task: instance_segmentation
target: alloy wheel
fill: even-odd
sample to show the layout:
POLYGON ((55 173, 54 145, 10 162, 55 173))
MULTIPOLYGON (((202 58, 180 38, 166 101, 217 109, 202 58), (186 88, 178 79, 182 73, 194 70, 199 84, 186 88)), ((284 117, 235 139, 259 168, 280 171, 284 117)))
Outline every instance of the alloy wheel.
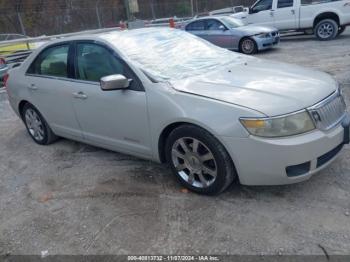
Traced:
POLYGON ((203 143, 197 139, 189 137, 184 137, 176 140, 172 147, 171 155, 173 163, 176 169, 179 176, 185 181, 192 186, 198 188, 204 188, 208 187, 214 183, 216 179, 217 175, 217 166, 214 155, 208 147, 203 143))
POLYGON ((35 140, 40 141, 42 141, 44 138, 45 134, 44 130, 44 126, 39 115, 32 109, 30 108, 26 110, 25 115, 25 121, 29 132, 35 140))
POLYGON ((254 42, 250 39, 244 39, 242 43, 241 48, 243 52, 243 53, 248 54, 254 53, 253 52, 255 47, 254 42))
POLYGON ((325 39, 332 37, 334 33, 334 28, 332 24, 328 22, 324 22, 326 23, 321 24, 318 29, 318 34, 320 38, 325 39))

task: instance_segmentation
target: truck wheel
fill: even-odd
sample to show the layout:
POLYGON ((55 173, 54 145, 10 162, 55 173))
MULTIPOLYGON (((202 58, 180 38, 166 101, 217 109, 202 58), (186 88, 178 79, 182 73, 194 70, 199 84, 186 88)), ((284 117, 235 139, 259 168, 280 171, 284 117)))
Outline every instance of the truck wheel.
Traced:
POLYGON ((343 33, 345 31, 346 27, 347 26, 341 26, 340 28, 339 26, 338 35, 339 35, 343 33))
POLYGON ((212 135, 204 129, 190 125, 183 125, 173 130, 169 136, 165 147, 167 161, 170 165, 175 176, 183 186, 197 193, 209 195, 215 195, 224 191, 233 181, 236 176, 234 165, 228 153, 221 143, 212 135))
POLYGON ((249 55, 257 53, 258 49, 256 42, 253 39, 249 38, 244 38, 240 41, 239 48, 240 52, 244 53, 249 55))
POLYGON ((334 39, 338 34, 338 29, 339 27, 337 23, 332 19, 323 19, 325 20, 321 20, 316 26, 314 31, 317 38, 322 41, 325 41, 334 39))

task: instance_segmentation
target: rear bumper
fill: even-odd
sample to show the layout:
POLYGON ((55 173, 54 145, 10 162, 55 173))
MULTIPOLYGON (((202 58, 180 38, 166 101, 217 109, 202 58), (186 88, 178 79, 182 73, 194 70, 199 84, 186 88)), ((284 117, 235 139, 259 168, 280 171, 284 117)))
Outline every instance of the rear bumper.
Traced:
POLYGON ((251 136, 247 138, 235 138, 221 137, 235 164, 241 184, 250 185, 277 185, 297 183, 308 179, 314 174, 326 167, 335 159, 343 147, 344 143, 348 143, 348 139, 344 139, 345 136, 349 137, 349 122, 346 128, 340 125, 326 133, 318 130, 313 132, 293 137, 272 139, 267 139, 251 136))

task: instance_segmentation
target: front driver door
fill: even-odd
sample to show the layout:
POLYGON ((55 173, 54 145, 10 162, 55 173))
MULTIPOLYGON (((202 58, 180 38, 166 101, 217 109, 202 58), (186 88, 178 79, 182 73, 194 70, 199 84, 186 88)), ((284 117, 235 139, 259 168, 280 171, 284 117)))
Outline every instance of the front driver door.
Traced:
POLYGON ((147 156, 151 155, 149 130, 146 95, 141 82, 126 64, 110 49, 106 46, 90 42, 77 42, 75 47, 75 65, 76 79, 75 84, 74 105, 78 120, 82 128, 84 138, 91 143, 114 150, 143 156, 147 156), (100 87, 100 79, 106 75, 121 74, 132 80, 129 89, 124 90, 102 91, 100 87))
POLYGON ((250 10, 250 14, 247 17, 246 23, 249 24, 256 24, 269 26, 273 26, 274 24, 274 15, 273 4, 273 0, 260 0, 253 5, 250 10))
POLYGON ((210 42, 218 46, 229 49, 233 49, 234 45, 234 37, 229 29, 223 24, 219 21, 215 19, 207 19, 206 22, 206 39, 210 42))

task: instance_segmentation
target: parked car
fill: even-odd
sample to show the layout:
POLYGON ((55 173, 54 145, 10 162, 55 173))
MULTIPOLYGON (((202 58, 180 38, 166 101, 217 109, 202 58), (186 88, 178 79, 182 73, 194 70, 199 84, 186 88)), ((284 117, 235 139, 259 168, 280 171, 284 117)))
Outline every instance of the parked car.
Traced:
POLYGON ((331 163, 349 140, 349 118, 346 112, 346 106, 337 82, 327 74, 296 66, 246 56, 220 48, 181 30, 161 28, 148 28, 128 31, 107 33, 56 40, 36 50, 22 65, 11 70, 6 84, 10 103, 13 109, 23 121, 32 139, 40 145, 51 144, 59 136, 160 162, 168 162, 174 174, 185 187, 198 193, 215 194, 222 192, 238 177, 240 183, 247 185, 273 185, 294 183, 304 181, 331 163))
POLYGON ((209 12, 209 15, 228 15, 236 13, 242 12, 244 11, 244 7, 242 6, 234 6, 236 7, 231 7, 215 10, 213 10, 209 12))
POLYGON ((229 17, 229 16, 210 16, 206 17, 200 18, 190 22, 185 26, 185 30, 210 42, 221 47, 241 52, 245 54, 253 54, 259 51, 271 48, 279 43, 280 39, 279 32, 276 28, 264 26, 249 25, 245 25, 241 20, 229 17))
POLYGON ((5 59, 0 57, 0 89, 2 86, 3 79, 7 73, 8 69, 7 63, 6 63, 5 59))
POLYGON ((350 0, 265 0, 259 0, 251 7, 245 9, 245 12, 238 13, 231 16, 242 19, 249 24, 257 24, 275 27, 282 31, 292 30, 299 31, 309 32, 310 30, 316 35, 319 40, 329 40, 334 39, 337 35, 341 34, 350 23, 350 0))

